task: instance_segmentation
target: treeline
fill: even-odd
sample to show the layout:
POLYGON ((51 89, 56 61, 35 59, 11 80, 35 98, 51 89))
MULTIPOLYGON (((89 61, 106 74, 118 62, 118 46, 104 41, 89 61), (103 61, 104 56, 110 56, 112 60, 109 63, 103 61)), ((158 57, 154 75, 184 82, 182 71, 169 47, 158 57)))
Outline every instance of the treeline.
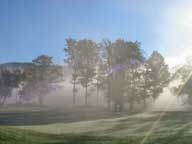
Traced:
POLYGON ((73 86, 73 104, 76 104, 76 98, 78 91, 76 87, 80 84, 84 88, 85 92, 85 105, 88 105, 88 100, 89 94, 88 92, 90 87, 95 87, 97 92, 96 91, 97 103, 100 91, 104 92, 105 98, 107 102, 109 108, 115 111, 119 111, 123 110, 125 104, 129 103, 129 110, 133 110, 135 103, 143 104, 146 108, 146 101, 150 99, 152 100, 156 99, 166 85, 168 84, 170 75, 168 70, 168 66, 165 64, 163 56, 156 51, 155 50, 149 58, 145 57, 141 48, 140 47, 140 43, 136 41, 136 42, 127 41, 120 39, 113 42, 109 40, 104 40, 100 43, 96 43, 95 41, 85 39, 81 40, 76 40, 70 38, 66 40, 65 57, 65 61, 69 66, 72 70, 72 78, 71 78, 73 86))
MULTIPOLYGON (((70 38, 66 40, 66 45, 64 49, 64 63, 67 64, 71 71, 71 82, 73 86, 72 93, 73 105, 78 104, 77 99, 76 101, 79 92, 77 88, 80 85, 84 90, 84 104, 89 106, 89 99, 90 93, 93 93, 93 88, 96 90, 95 94, 96 102, 99 106, 99 96, 100 94, 104 95, 105 101, 108 107, 109 108, 115 111, 122 111, 125 105, 129 105, 129 110, 134 110, 135 104, 143 105, 145 107, 147 106, 149 99, 151 102, 155 100, 169 81, 170 73, 162 55, 155 50, 149 58, 144 55, 139 42, 126 41, 121 39, 115 41, 105 40, 99 43, 92 40, 85 39, 81 40, 77 40, 70 38)), ((64 75, 62 67, 53 63, 52 58, 46 55, 41 55, 33 60, 28 66, 27 68, 14 70, 4 69, 0 69, 0 104, 3 105, 8 97, 10 97, 13 89, 20 87, 18 99, 22 99, 24 101, 30 101, 36 98, 40 104, 42 104, 45 96, 52 90, 57 88, 55 84, 64 81, 63 79, 64 75)))
POLYGON ((4 105, 7 99, 12 96, 12 93, 13 89, 18 89, 16 103, 28 102, 36 98, 40 104, 42 104, 45 96, 52 90, 55 88, 52 84, 58 81, 62 81, 63 73, 63 69, 61 66, 53 64, 52 57, 50 57, 46 55, 41 55, 33 60, 32 63, 26 63, 26 66, 22 68, 18 68, 6 67, 6 66, 0 69, 0 105, 4 105))

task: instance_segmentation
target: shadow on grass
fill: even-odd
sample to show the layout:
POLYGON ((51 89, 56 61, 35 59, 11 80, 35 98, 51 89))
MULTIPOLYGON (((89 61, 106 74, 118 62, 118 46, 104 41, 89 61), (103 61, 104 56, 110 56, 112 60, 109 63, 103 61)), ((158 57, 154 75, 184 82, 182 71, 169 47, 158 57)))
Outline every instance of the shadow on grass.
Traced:
MULTIPOLYGON (((21 126, 26 125, 24 126, 31 125, 39 125, 56 123, 65 122, 74 122, 86 120, 93 120, 109 118, 115 118, 119 117, 124 116, 127 114, 125 113, 113 113, 103 108, 85 107, 78 107, 74 108, 62 108, 64 109, 59 108, 49 109, 45 110, 33 111, 33 109, 29 110, 11 111, 0 111, 0 125, 19 126, 21 126)), ((25 107, 22 108, 25 109, 25 107)))

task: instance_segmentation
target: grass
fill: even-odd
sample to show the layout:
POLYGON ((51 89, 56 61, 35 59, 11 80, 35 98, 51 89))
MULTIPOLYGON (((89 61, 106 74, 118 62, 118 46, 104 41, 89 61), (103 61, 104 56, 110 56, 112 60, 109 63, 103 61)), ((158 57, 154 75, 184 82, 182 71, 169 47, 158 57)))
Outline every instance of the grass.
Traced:
MULTIPOLYGON (((96 112, 97 116, 93 117, 91 112, 86 110, 87 114, 80 114, 77 116, 74 109, 72 113, 77 117, 71 121, 67 120, 74 117, 69 116, 67 111, 64 112, 54 113, 55 117, 50 117, 46 117, 48 113, 53 112, 49 110, 37 111, 30 113, 30 110, 28 115, 33 114, 33 119, 30 119, 32 117, 25 117, 27 112, 22 113, 22 107, 17 114, 16 110, 13 114, 10 110, 8 113, 0 113, 0 124, 3 126, 0 126, 0 144, 143 144, 142 141, 145 137, 147 132, 149 132, 152 127, 154 123, 158 118, 161 112, 145 113, 135 114, 123 116, 117 113, 115 117, 108 113, 108 118, 103 117, 104 112, 96 112), (11 120, 11 126, 4 126, 8 125, 11 120), (45 118, 41 119, 43 115, 45 118), (26 123, 22 122, 29 121, 26 123), (31 123, 28 122, 31 120, 31 123), (8 123, 4 123, 8 121, 8 123), (61 116, 59 115, 64 114, 61 116)), ((156 125, 147 140, 144 144, 192 144, 192 121, 191 123, 192 116, 192 112, 167 112, 163 117, 160 122, 156 125)), ((78 109, 77 113, 81 112, 78 109)))
MULTIPOLYGON (((44 133, 55 134, 76 134, 74 135, 81 134, 95 136, 109 136, 116 137, 137 136, 145 136, 147 131, 149 131, 156 120, 157 120, 160 113, 140 113, 142 114, 137 114, 129 116, 126 116, 118 118, 102 119, 98 120, 84 121, 63 123, 45 124, 41 125, 25 126, 15 126, 18 128, 26 129, 44 133)), ((176 113, 172 112, 171 113, 167 113, 163 118, 155 127, 153 131, 153 135, 161 135, 175 134, 187 126, 188 129, 184 130, 186 134, 190 134, 192 130, 192 125, 191 120, 192 119, 188 118, 183 119, 182 117, 183 115, 180 116, 180 113, 176 113)))
MULTIPOLYGON (((123 137, 119 138, 119 137, 99 136, 93 136, 85 135, 77 134, 79 135, 71 134, 57 135, 40 133, 31 131, 18 129, 14 128, 4 127, 0 127, 0 143, 3 144, 141 144, 142 141, 144 137, 142 136, 131 136, 123 137)), ((147 140, 145 144, 191 144, 192 142, 192 137, 190 136, 183 135, 183 131, 182 130, 177 133, 172 135, 162 136, 155 136, 151 137, 147 140)))
POLYGON ((119 117, 125 115, 125 113, 113 114, 115 113, 110 112, 103 108, 87 107, 83 107, 69 108, 71 107, 57 108, 44 107, 40 106, 28 105, 23 106, 22 105, 18 106, 12 106, 0 107, 0 125, 5 125, 10 126, 10 125, 14 126, 23 125, 39 125, 57 123, 62 123, 83 121, 100 119, 107 118, 112 118, 119 117))
POLYGON ((29 131, 25 130, 21 130, 9 127, 1 126, 0 129, 0 143, 3 144, 40 144, 45 143, 49 141, 55 142, 51 140, 47 134, 44 134, 36 132, 29 131))

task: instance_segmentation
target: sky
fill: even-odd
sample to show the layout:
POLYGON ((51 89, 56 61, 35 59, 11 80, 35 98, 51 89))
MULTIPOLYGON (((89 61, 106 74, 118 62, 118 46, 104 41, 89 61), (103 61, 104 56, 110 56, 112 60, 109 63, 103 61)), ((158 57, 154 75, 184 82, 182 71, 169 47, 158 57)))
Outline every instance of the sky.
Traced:
POLYGON ((107 38, 113 41, 120 38, 130 41, 137 41, 141 42, 141 47, 148 57, 154 50, 158 50, 165 58, 167 63, 171 65, 182 63, 187 56, 192 54, 192 2, 189 0, 112 0, 0 0, 0 63, 11 62, 29 62, 39 55, 44 54, 52 56, 55 63, 63 64, 64 54, 63 50, 65 46, 65 39, 70 37, 77 39, 91 39, 99 42, 103 39, 107 38))

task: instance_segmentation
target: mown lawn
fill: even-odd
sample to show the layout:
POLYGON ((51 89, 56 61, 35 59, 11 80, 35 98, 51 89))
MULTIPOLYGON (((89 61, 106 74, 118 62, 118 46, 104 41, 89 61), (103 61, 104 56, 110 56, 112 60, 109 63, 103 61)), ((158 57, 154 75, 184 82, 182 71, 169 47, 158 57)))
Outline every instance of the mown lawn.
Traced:
POLYGON ((45 134, 26 130, 22 130, 14 128, 4 127, 0 127, 0 144, 191 144, 192 142, 192 137, 190 136, 186 136, 184 135, 182 130, 177 133, 172 135, 162 136, 153 136, 148 139, 145 143, 141 143, 144 138, 143 136, 134 136, 120 137, 98 136, 94 136, 69 134, 58 135, 50 134, 45 134))
POLYGON ((7 112, 3 111, 0 115, 0 144, 192 144, 192 112, 169 112, 165 113, 161 119, 159 119, 161 112, 142 113, 136 114, 129 114, 121 116, 121 114, 115 114, 115 116, 109 113, 107 118, 103 116, 107 113, 103 111, 97 113, 94 118, 92 112, 83 110, 82 114, 76 115, 79 111, 74 110, 71 115, 71 112, 63 111, 56 113, 56 111, 48 110, 37 110, 30 113, 30 108, 28 114, 21 108, 18 113, 17 111, 11 112, 9 109, 7 112), (69 120, 72 118, 72 121, 69 120), (55 116, 54 118, 53 113, 55 116))
POLYGON ((160 112, 155 112, 157 113, 143 113, 120 117, 118 118, 114 118, 95 120, 84 121, 74 122, 63 122, 48 124, 36 125, 28 126, 30 125, 24 126, 16 126, 16 128, 19 128, 28 130, 32 130, 38 132, 53 134, 73 134, 77 135, 80 134, 92 136, 108 136, 116 137, 139 136, 144 136, 150 131, 150 135, 161 136, 173 134, 175 134, 179 132, 184 130, 185 135, 192 135, 192 113, 188 112, 169 112, 166 114, 159 120, 160 112))

